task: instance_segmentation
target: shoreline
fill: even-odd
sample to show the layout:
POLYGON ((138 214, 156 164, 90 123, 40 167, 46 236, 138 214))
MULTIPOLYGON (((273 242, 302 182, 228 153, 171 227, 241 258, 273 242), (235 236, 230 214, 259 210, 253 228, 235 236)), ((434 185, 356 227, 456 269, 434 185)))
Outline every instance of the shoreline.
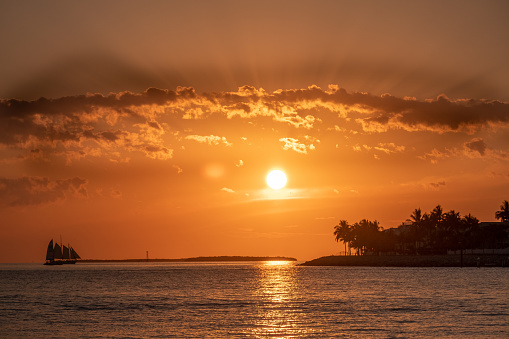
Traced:
POLYGON ((454 255, 375 255, 353 256, 325 256, 302 263, 301 266, 360 266, 383 267, 509 267, 509 259, 507 255, 485 254, 463 254, 463 259, 460 254, 454 255))
POLYGON ((84 259, 77 261, 83 263, 97 263, 120 262, 186 262, 243 262, 266 261, 297 261, 297 259, 292 257, 266 256, 261 257, 239 256, 208 256, 206 257, 197 257, 174 259, 84 259))

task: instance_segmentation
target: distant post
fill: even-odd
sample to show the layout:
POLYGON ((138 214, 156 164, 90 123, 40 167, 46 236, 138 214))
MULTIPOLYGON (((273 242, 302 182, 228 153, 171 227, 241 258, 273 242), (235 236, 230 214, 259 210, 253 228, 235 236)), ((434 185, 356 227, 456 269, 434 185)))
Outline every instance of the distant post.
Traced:
POLYGON ((463 248, 461 240, 459 243, 460 247, 460 266, 462 269, 463 265, 463 248))
POLYGON ((463 267, 463 250, 461 247, 460 252, 460 267, 463 267))
POLYGON ((146 260, 148 263, 149 259, 149 253, 150 252, 146 251, 146 260))

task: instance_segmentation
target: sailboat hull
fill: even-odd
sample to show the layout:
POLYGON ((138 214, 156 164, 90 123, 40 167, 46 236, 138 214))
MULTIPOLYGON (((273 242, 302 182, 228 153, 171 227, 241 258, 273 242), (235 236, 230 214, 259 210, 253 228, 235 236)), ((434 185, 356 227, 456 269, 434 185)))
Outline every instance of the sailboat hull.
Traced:
POLYGON ((43 264, 46 265, 58 265, 71 264, 75 264, 76 262, 76 260, 56 260, 54 261, 48 261, 43 264))
POLYGON ((65 260, 61 262, 64 264, 75 264, 76 262, 76 260, 65 260))

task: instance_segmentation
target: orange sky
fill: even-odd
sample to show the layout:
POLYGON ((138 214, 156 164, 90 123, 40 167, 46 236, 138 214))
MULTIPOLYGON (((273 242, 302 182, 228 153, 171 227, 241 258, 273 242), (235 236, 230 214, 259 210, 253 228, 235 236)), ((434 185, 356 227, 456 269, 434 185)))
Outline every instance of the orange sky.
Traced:
POLYGON ((509 35, 507 2, 501 1, 474 2, 464 1, 409 3, 404 1, 372 2, 285 1, 277 2, 79 2, 0 2, 0 40, 5 51, 0 58, 0 262, 43 262, 47 242, 52 238, 70 243, 83 258, 143 258, 148 249, 151 258, 173 258, 213 255, 283 255, 305 260, 342 250, 332 237, 333 227, 340 218, 354 222, 364 218, 379 220, 383 228, 396 227, 407 218, 415 207, 429 212, 436 204, 491 222, 502 201, 509 198, 509 35), (282 169, 289 181, 281 191, 270 190, 264 180, 270 169, 282 169))

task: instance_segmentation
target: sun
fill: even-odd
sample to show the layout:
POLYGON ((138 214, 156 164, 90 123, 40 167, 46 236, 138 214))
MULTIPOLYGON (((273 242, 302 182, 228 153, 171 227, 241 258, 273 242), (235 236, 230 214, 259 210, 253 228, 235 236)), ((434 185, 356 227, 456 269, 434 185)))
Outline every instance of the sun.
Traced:
POLYGON ((280 189, 285 186, 286 182, 287 182, 287 178, 284 172, 280 170, 273 170, 267 175, 266 179, 267 185, 273 189, 280 189))

